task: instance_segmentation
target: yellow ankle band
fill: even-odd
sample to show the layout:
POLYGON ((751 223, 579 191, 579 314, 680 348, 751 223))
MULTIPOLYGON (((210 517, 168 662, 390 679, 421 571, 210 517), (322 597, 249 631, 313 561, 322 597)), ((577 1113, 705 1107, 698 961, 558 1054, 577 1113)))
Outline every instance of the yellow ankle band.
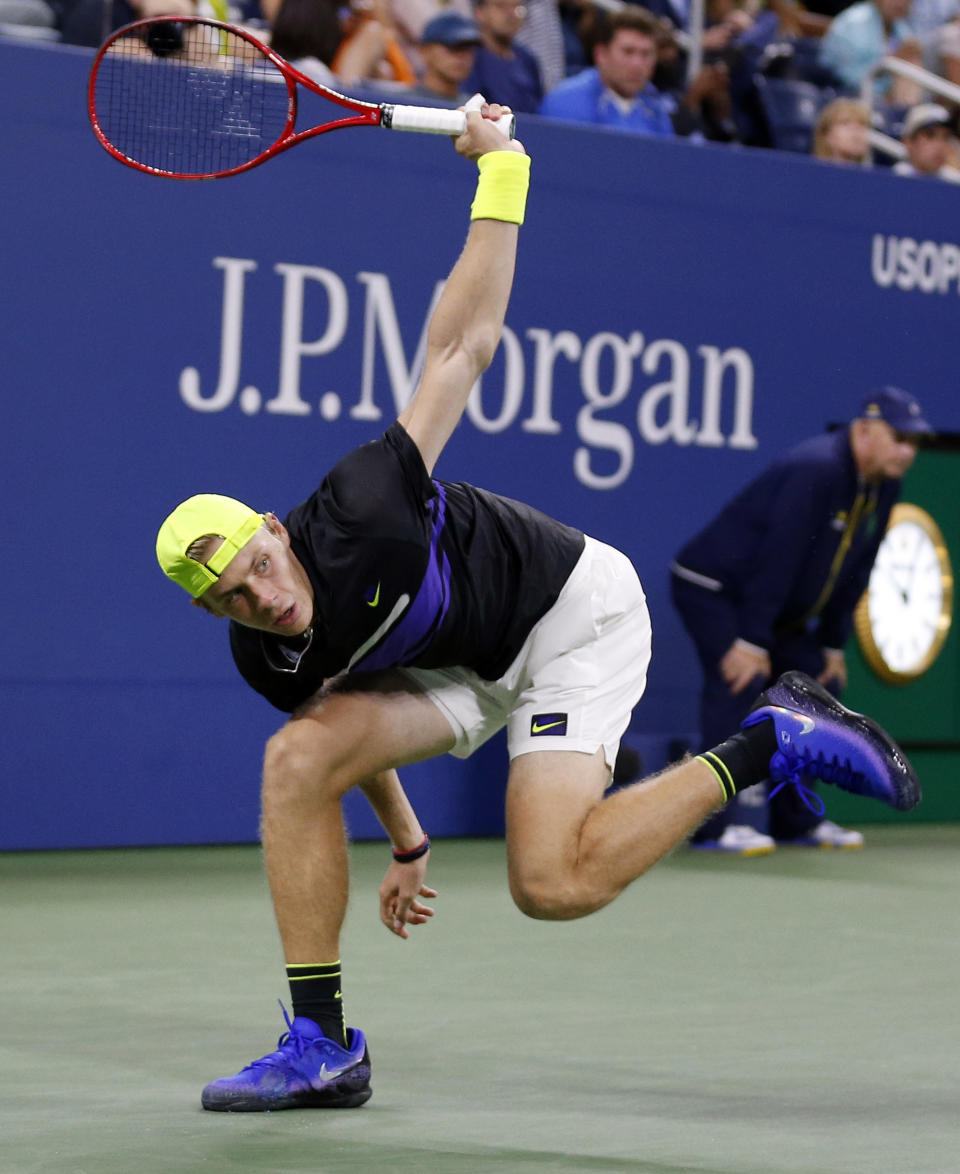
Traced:
POLYGON ((520 224, 524 221, 526 198, 529 185, 530 157, 515 151, 504 150, 489 152, 481 156, 477 162, 480 174, 471 211, 471 220, 488 219, 520 224))

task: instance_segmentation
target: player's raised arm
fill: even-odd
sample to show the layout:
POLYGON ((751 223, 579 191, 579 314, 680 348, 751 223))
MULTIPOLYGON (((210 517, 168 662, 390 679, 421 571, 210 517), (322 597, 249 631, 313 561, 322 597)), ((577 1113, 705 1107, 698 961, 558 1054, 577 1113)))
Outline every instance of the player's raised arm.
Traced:
POLYGON ((493 104, 484 106, 480 113, 469 113, 466 131, 455 140, 458 152, 478 162, 480 176, 472 210, 472 222, 465 247, 451 274, 430 323, 424 375, 414 396, 399 418, 419 449, 430 472, 465 409, 472 386, 491 362, 500 337, 513 279, 519 223, 523 222, 530 163, 520 142, 507 141, 492 122, 503 113, 503 107, 493 104))

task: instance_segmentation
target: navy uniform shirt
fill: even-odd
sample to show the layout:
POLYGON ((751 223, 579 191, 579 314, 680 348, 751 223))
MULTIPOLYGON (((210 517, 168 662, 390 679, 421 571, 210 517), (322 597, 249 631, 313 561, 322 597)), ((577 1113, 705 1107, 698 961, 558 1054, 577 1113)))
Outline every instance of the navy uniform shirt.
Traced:
POLYGON ((849 636, 854 608, 867 583, 892 507, 901 492, 899 479, 867 484, 858 476, 846 429, 812 438, 787 453, 736 496, 721 513, 677 553, 675 567, 708 579, 732 599, 738 614, 738 636, 768 650, 778 634, 816 626, 821 647, 841 649, 849 636))
POLYGON ((281 638, 230 622, 231 650, 244 679, 280 709, 290 712, 320 689, 324 680, 347 671, 369 671, 398 666, 471 668, 490 681, 502 676, 520 650, 532 626, 552 607, 583 549, 584 535, 521 503, 463 484, 430 479, 414 441, 397 421, 381 438, 350 453, 333 468, 316 492, 285 519, 293 551, 309 577, 314 592, 313 632, 306 650, 285 646, 281 638))
POLYGON ((470 93, 482 93, 489 101, 509 106, 516 113, 536 113, 544 96, 539 66, 536 57, 522 45, 513 44, 507 57, 502 57, 481 45, 477 48, 472 72, 463 84, 463 88, 470 93))

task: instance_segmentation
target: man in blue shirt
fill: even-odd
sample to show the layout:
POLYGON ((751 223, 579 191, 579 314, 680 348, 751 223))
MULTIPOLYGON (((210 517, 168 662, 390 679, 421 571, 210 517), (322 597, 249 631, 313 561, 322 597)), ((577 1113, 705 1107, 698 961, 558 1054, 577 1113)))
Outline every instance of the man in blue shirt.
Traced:
POLYGON ((419 45, 423 71, 419 85, 410 88, 404 95, 404 101, 417 103, 422 99, 444 102, 452 106, 464 105, 473 91, 466 89, 466 81, 473 68, 477 49, 480 44, 480 33, 473 21, 454 10, 447 10, 434 17, 424 26, 419 45))
MULTIPOLYGON (((672 599, 695 645, 705 678, 701 698, 701 736, 709 746, 714 726, 726 729, 745 717, 769 678, 791 669, 803 671, 839 695, 848 680, 843 650, 851 629, 854 609, 866 585, 902 479, 914 461, 918 439, 930 430, 913 395, 890 386, 872 393, 848 428, 814 437, 789 451, 739 493, 718 515, 680 549, 671 568, 672 599)), ((782 790, 769 804, 770 837, 747 826, 746 813, 734 802, 694 834, 693 845, 750 855, 769 852, 778 840, 824 847, 860 847, 861 834, 839 828, 782 790)))
POLYGON ((582 71, 559 85, 547 95, 540 108, 540 113, 547 117, 613 127, 648 136, 673 137, 675 132, 670 118, 676 104, 671 97, 658 91, 651 81, 657 62, 658 25, 655 18, 641 9, 630 7, 609 17, 601 27, 600 38, 594 48, 594 67, 582 71))

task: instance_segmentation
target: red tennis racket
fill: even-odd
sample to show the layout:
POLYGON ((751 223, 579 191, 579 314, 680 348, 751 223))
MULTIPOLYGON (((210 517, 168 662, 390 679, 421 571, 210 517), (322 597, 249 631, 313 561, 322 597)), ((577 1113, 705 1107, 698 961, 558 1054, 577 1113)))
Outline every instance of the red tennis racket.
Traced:
MULTIPOLYGON (((98 140, 115 159, 142 172, 179 179, 209 179, 237 174, 260 164, 304 140, 344 127, 371 126, 457 136, 466 128, 466 114, 459 110, 360 101, 346 96, 308 78, 243 29, 213 19, 170 17, 143 19, 115 31, 99 50, 92 67, 88 88, 89 117, 98 140), (300 86, 332 104, 319 113, 330 118, 298 133, 295 129, 300 86)), ((510 113, 497 122, 506 137, 512 137, 514 118, 510 113)))

